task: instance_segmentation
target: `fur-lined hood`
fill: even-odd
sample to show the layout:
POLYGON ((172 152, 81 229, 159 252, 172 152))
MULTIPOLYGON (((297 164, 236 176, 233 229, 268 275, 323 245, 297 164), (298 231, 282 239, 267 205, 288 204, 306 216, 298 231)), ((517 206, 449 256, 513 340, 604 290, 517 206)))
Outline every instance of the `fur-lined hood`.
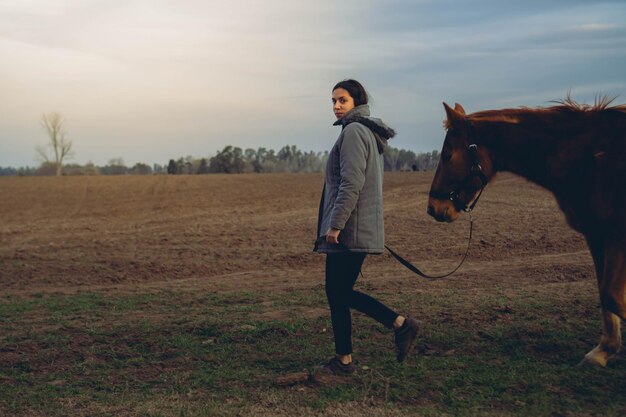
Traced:
POLYGON ((396 134, 395 130, 386 125, 381 119, 370 117, 370 112, 369 105, 365 104, 356 107, 348 112, 340 119, 333 123, 334 126, 340 125, 344 128, 349 124, 353 122, 357 122, 362 124, 371 130, 376 139, 379 153, 382 154, 387 146, 387 141, 395 136, 396 134))

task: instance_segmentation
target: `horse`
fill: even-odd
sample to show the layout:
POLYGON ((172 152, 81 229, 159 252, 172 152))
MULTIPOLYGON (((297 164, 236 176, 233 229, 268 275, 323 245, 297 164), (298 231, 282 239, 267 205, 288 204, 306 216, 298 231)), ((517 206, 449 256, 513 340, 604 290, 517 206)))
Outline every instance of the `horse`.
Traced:
POLYGON ((430 188, 427 212, 439 222, 453 222, 461 211, 472 209, 485 186, 497 172, 508 171, 523 177, 552 192, 569 225, 584 236, 594 262, 602 314, 602 333, 599 344, 585 355, 580 363, 604 367, 612 356, 618 353, 621 347, 620 320, 626 319, 626 105, 611 105, 615 98, 598 97, 594 105, 580 104, 568 96, 549 107, 505 109, 481 111, 467 115, 461 104, 455 103, 454 109, 443 102, 447 118, 444 122, 446 133, 437 168, 430 188))

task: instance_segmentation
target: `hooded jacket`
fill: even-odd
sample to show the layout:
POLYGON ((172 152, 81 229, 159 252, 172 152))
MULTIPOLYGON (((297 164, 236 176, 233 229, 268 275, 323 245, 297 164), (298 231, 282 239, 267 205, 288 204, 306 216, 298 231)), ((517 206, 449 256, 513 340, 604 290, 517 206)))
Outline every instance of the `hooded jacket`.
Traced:
POLYGON ((395 136, 395 132, 379 119, 370 117, 369 105, 362 105, 354 108, 333 124, 342 126, 342 130, 329 155, 325 173, 325 183, 320 203, 318 218, 317 238, 314 250, 321 253, 328 253, 348 251, 381 254, 384 250, 383 191, 384 160, 383 155, 388 139, 395 136), (340 229, 339 244, 330 244, 325 242, 325 235, 329 228, 340 229))

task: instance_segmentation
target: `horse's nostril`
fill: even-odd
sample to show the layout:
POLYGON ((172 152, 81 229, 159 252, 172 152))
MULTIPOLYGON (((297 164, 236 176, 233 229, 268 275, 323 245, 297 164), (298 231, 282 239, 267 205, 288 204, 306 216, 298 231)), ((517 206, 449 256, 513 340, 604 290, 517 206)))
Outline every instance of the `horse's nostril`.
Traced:
POLYGON ((431 205, 429 205, 427 209, 427 211, 428 215, 433 216, 434 216, 435 212, 434 207, 431 205))

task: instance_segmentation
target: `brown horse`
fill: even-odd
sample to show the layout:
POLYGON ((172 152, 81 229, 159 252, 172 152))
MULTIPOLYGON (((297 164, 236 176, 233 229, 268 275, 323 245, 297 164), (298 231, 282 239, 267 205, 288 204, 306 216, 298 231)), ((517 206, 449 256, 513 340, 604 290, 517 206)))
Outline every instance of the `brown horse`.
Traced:
POLYGON ((444 103, 447 119, 445 123, 447 131, 440 159, 430 191, 428 213, 439 221, 453 222, 462 210, 467 208, 490 179, 499 171, 510 171, 544 187, 553 193, 570 226, 584 235, 594 261, 602 310, 602 334, 599 345, 584 356, 583 363, 605 366, 609 358, 618 352, 621 346, 620 319, 626 319, 626 105, 609 107, 612 100, 600 98, 594 106, 578 104, 568 97, 556 106, 536 109, 526 108, 482 111, 468 115, 458 103, 453 109, 444 103))

